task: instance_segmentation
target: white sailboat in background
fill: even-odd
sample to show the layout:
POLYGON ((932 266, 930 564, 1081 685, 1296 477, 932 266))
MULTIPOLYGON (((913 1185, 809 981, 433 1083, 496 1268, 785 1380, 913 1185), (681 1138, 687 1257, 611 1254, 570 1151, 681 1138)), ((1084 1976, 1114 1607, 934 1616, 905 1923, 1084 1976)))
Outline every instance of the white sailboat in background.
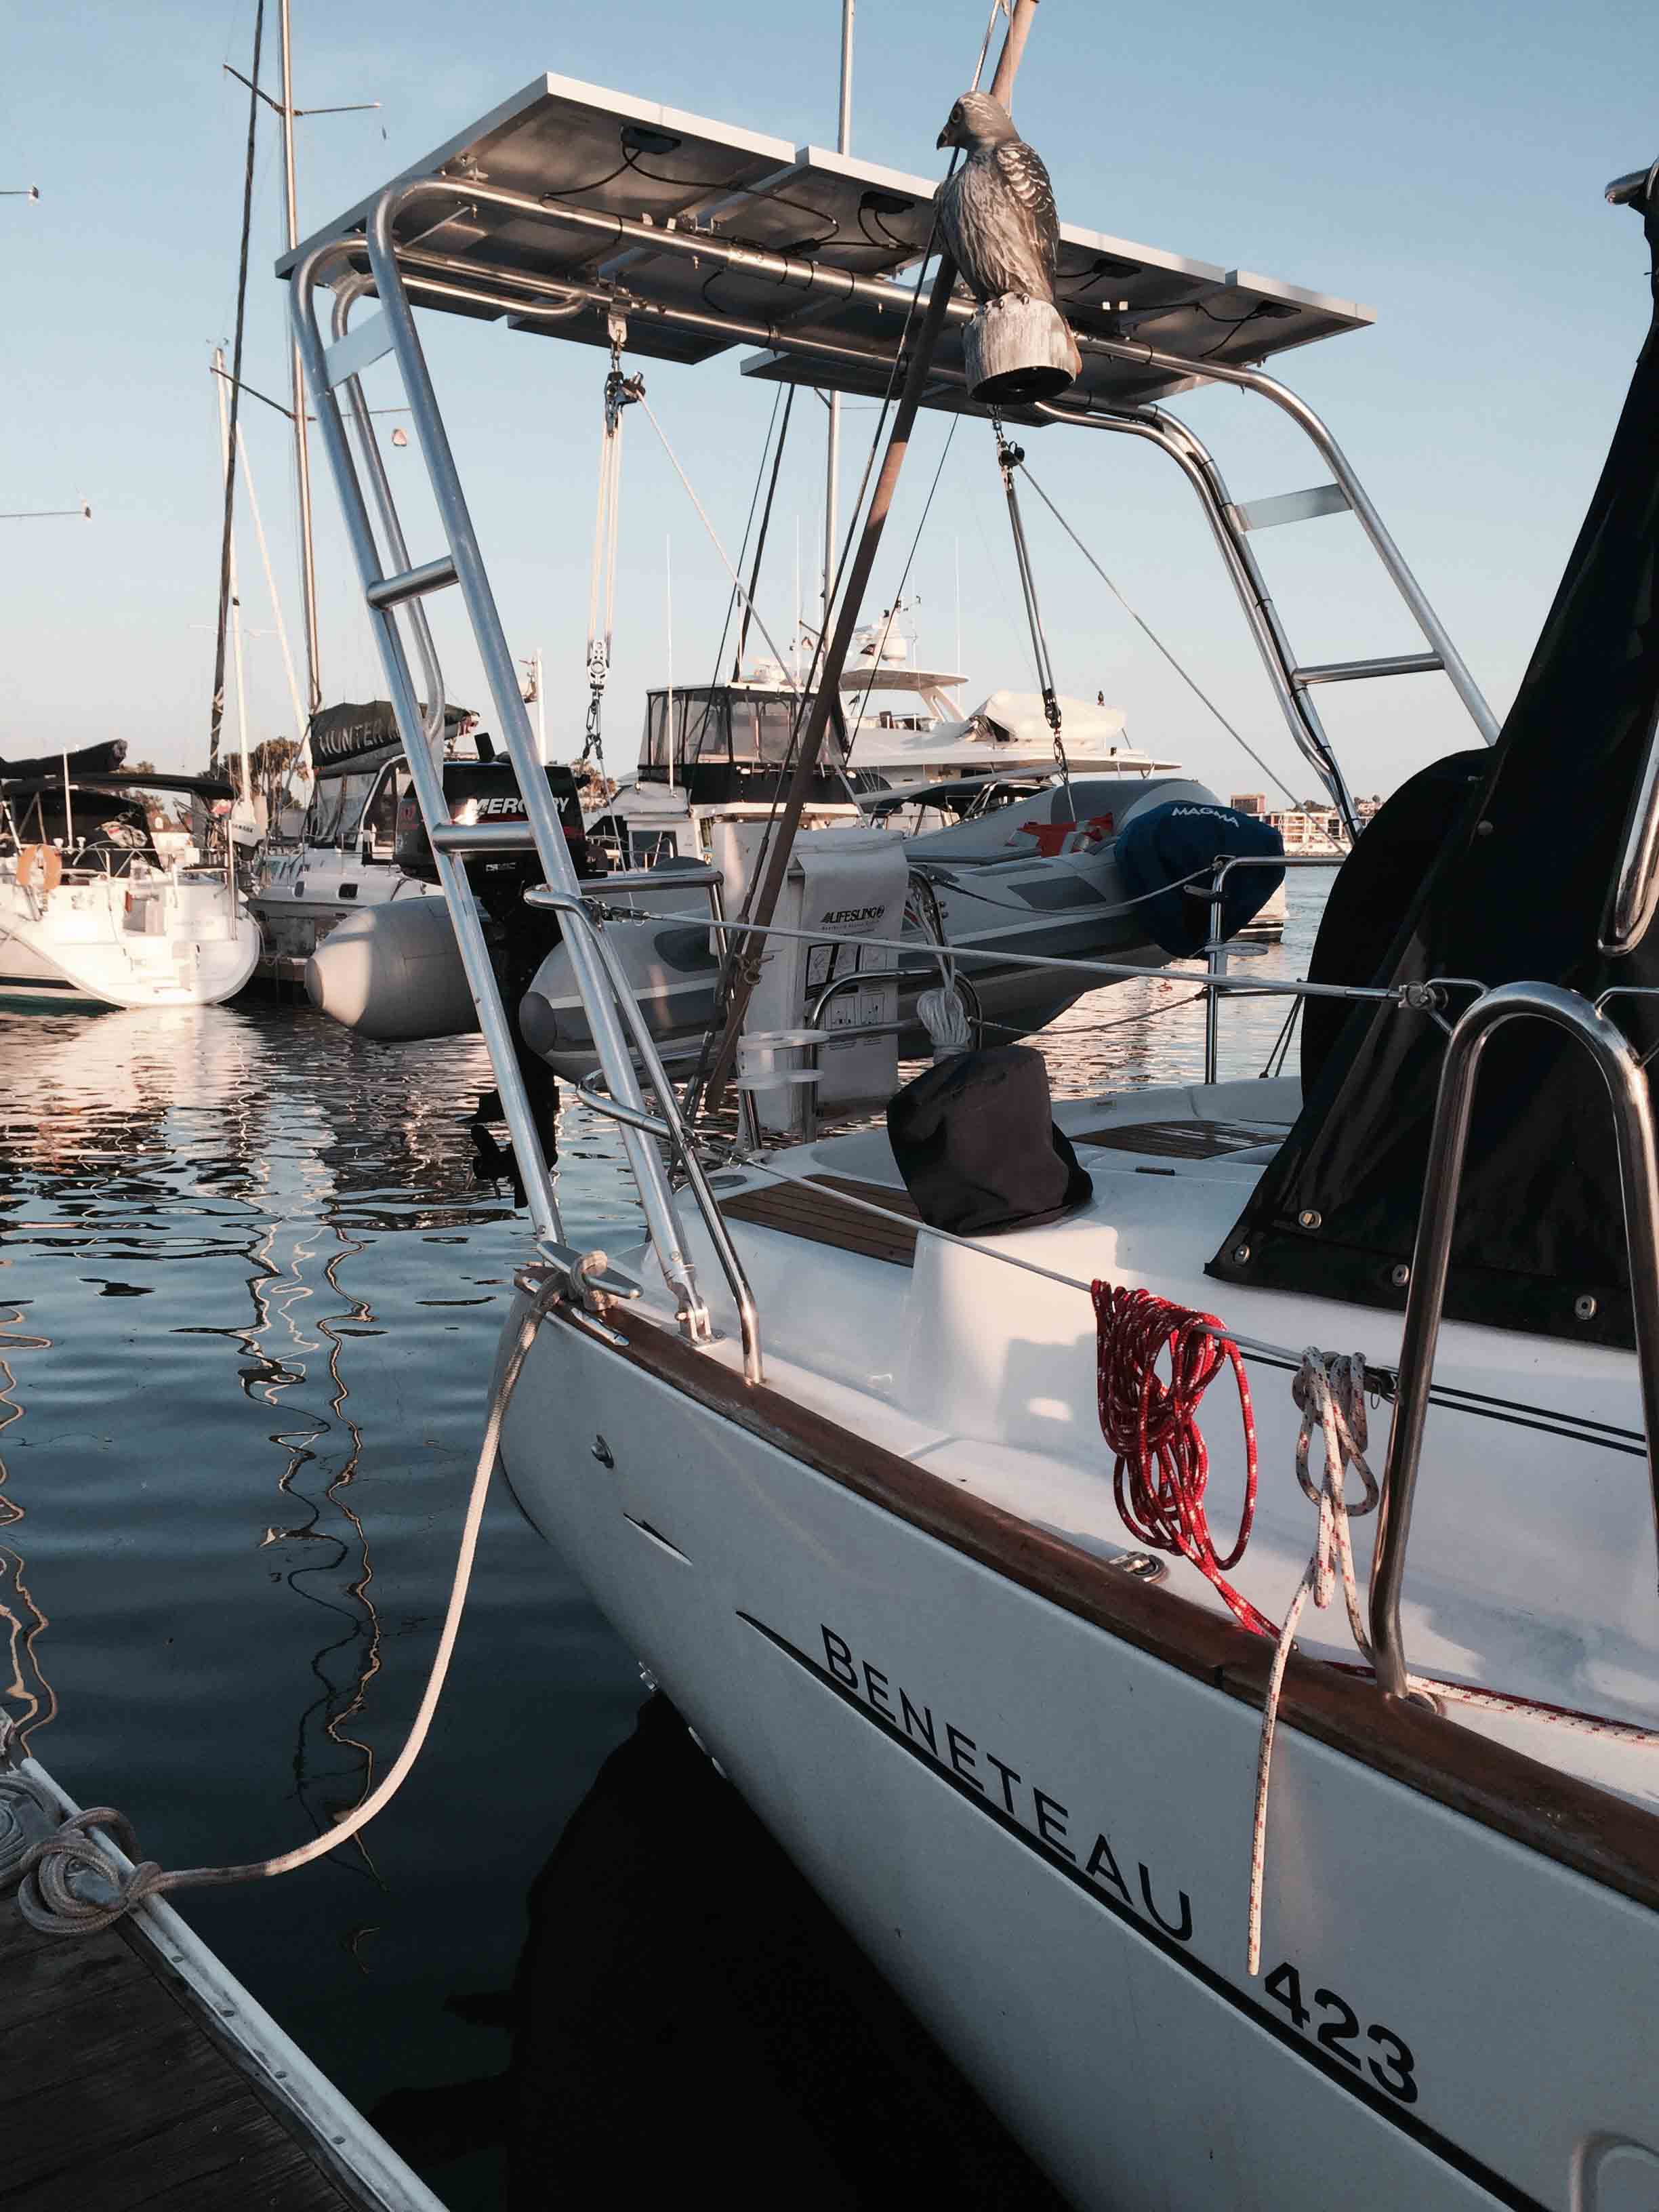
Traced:
POLYGON ((124 1006, 191 1006, 217 1004, 234 996, 249 980, 258 955, 258 931, 236 887, 230 853, 204 810, 211 800, 229 805, 231 787, 216 780, 123 771, 124 743, 116 741, 65 756, 0 764, 0 994, 38 1003, 124 1006), (200 815, 203 839, 153 827, 142 796, 146 791, 187 792, 200 815))

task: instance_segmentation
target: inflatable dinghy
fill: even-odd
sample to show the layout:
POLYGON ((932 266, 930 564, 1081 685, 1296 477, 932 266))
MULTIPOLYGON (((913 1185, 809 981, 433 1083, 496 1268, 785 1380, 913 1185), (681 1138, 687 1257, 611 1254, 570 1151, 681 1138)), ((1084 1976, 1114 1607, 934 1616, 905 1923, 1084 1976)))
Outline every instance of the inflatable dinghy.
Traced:
MULTIPOLYGON (((1207 936, 1209 903, 1185 889, 1222 854, 1269 858, 1283 851, 1275 831, 1225 806, 1206 787, 1184 779, 1086 778, 1045 789, 1033 797, 904 844, 908 863, 930 884, 949 951, 990 957, 962 959, 958 972, 973 985, 988 1042, 1008 1042, 1052 1021, 1086 994, 1110 983, 1066 967, 1017 965, 1014 959, 1103 959, 1152 968, 1200 948, 1207 936)), ((720 963, 710 927, 692 920, 701 898, 668 892, 637 901, 641 920, 607 924, 610 940, 661 1049, 694 1045, 715 1018, 720 963)), ((561 1076, 577 1080, 596 1065, 592 1037, 564 947, 549 952, 519 1008, 523 1040, 561 1076)), ((899 955, 899 1053, 908 1057, 932 1049, 916 1000, 940 982, 938 957, 920 927, 906 924, 915 947, 899 955)), ((1282 879, 1281 872, 1265 867, 1237 871, 1228 882, 1227 934, 1239 929, 1282 879)), ((826 946, 825 981, 831 975, 834 950, 826 946)))

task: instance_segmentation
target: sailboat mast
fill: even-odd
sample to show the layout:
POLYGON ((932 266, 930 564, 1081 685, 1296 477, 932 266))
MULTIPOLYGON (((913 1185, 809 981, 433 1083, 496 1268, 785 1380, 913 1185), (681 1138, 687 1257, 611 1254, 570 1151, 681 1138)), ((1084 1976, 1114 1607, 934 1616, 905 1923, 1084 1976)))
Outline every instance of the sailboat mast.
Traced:
MULTIPOLYGON (((826 459, 823 599, 823 633, 828 636, 836 560, 842 400, 839 392, 830 394, 826 459)), ((853 46, 855 0, 842 0, 841 59, 837 151, 843 155, 850 153, 853 46)))
MULTIPOLYGON (((305 385, 298 342, 290 344, 290 373, 301 550, 301 581, 309 712, 314 714, 321 705, 321 693, 312 501, 305 385)), ((299 242, 289 0, 278 0, 282 87, 281 109, 287 246, 291 250, 299 242)))
MULTIPOLYGON (((251 813, 253 803, 237 568, 233 535, 228 556, 229 612, 234 669, 241 800, 251 813)), ((225 390, 228 379, 222 349, 216 349, 213 364, 219 421, 222 466, 228 478, 232 470, 230 434, 225 390)))

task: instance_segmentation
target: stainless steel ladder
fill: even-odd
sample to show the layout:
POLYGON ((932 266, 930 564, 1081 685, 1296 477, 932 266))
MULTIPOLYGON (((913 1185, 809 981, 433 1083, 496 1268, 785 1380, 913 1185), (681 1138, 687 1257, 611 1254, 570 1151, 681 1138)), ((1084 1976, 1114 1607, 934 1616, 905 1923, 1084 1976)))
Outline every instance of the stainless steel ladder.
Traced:
POLYGON ((758 1340, 751 1345, 752 1302, 678 1115, 672 1091, 648 1035, 618 1003, 618 979, 586 913, 556 808, 549 788, 414 322, 393 243, 393 221, 410 198, 455 191, 442 180, 411 179, 387 187, 368 218, 366 240, 325 240, 293 270, 289 310, 410 769, 497 1083, 541 1251, 578 1282, 583 1256, 567 1243, 465 861, 468 855, 534 848, 563 927, 563 936, 644 1212, 647 1232, 688 1340, 704 1346, 714 1339, 653 1131, 680 1152, 744 1322, 745 1371, 759 1380, 758 1340), (460 590, 496 716, 525 802, 528 827, 451 822, 432 744, 445 708, 442 677, 422 601, 452 586, 460 590), (435 558, 412 562, 361 387, 362 371, 388 353, 396 361, 446 543, 435 558), (398 617, 408 609, 428 699, 422 716, 398 617), (386 551, 384 560, 347 430, 341 395, 353 418, 386 551), (336 287, 332 343, 324 343, 314 296, 327 271, 336 287), (381 304, 374 317, 349 328, 352 304, 371 288, 381 304), (646 1114, 641 1073, 662 1109, 659 1118, 646 1114), (350 259, 367 246, 370 276, 353 273, 350 259))
POLYGON ((1196 373, 1263 397, 1297 422, 1331 471, 1331 482, 1244 504, 1233 500, 1212 453, 1186 423, 1158 405, 1132 409, 1048 404, 1037 410, 1047 419, 1133 435, 1156 445, 1177 463, 1200 499, 1292 738, 1323 781, 1352 837, 1359 829, 1352 798, 1312 695, 1324 684, 1443 672, 1486 744, 1495 744, 1500 729, 1495 716, 1340 446, 1316 412, 1286 386, 1262 372, 1217 362, 1197 364, 1140 343, 1090 337, 1084 348, 1160 369, 1196 373), (1321 663, 1298 661, 1249 540, 1255 531, 1350 509, 1425 640, 1425 652, 1321 663))

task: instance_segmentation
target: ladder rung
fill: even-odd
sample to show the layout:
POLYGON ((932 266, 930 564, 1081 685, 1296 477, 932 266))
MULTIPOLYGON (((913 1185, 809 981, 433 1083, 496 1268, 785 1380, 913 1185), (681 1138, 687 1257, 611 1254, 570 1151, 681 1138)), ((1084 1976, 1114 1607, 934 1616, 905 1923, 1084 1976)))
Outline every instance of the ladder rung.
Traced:
POLYGON ((439 824, 431 833, 431 843, 436 851, 459 854, 528 853, 536 850, 534 834, 526 822, 439 824))
POLYGON ((381 611, 455 584, 458 580, 453 556, 447 553, 435 560, 401 574, 385 578, 368 586, 366 595, 370 606, 381 611))
POLYGON ((1305 489, 1267 497, 1248 502, 1235 502, 1231 511, 1239 529, 1249 532, 1348 511, 1351 503, 1338 484, 1328 483, 1305 489))
POLYGON ((325 374, 330 389, 334 389, 392 350, 393 341, 386 314, 381 311, 331 344, 325 355, 325 374))
POLYGON ((1328 683, 1439 672, 1444 664, 1437 653, 1427 653, 1302 666, 1291 672, 1291 680, 1298 688, 1328 683))

